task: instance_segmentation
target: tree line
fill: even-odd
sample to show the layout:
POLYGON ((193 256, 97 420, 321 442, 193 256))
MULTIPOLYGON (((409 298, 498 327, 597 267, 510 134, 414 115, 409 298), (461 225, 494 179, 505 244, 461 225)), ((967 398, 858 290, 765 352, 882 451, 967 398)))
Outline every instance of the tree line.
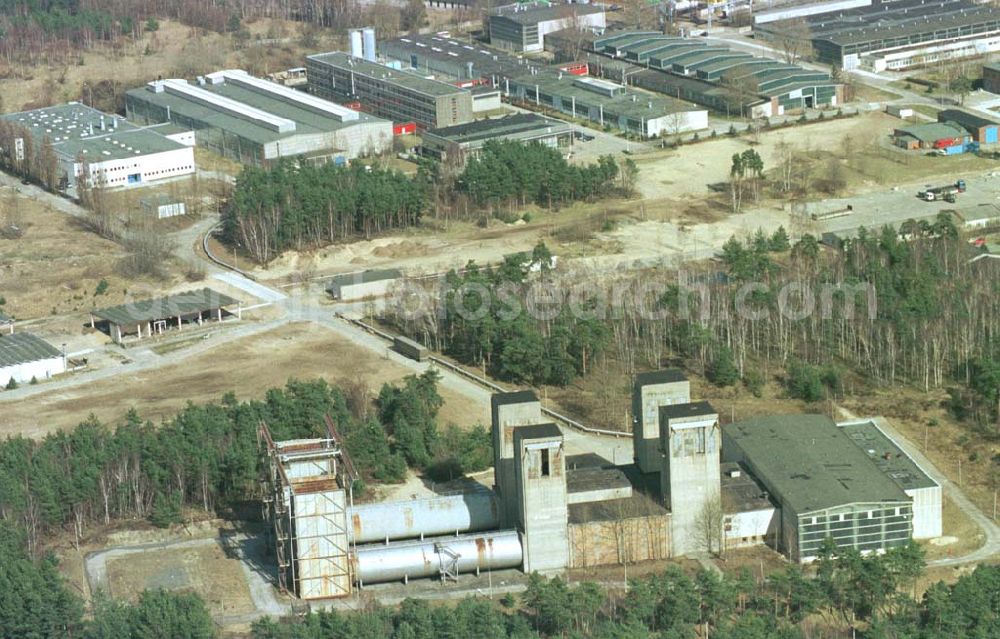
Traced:
POLYGON ((569 202, 602 196, 619 189, 620 168, 612 155, 601 156, 596 163, 585 165, 570 165, 559 149, 537 142, 524 143, 506 140, 488 140, 477 157, 470 159, 456 181, 457 190, 467 194, 478 206, 494 206, 505 203, 512 203, 521 206, 531 203, 550 208, 557 208, 569 202))
POLYGON ((284 250, 305 248, 362 236, 369 239, 374 234, 415 225, 428 207, 426 180, 422 174, 410 178, 396 171, 358 165, 347 167, 331 164, 315 166, 284 160, 269 168, 247 167, 238 176, 234 190, 223 211, 223 238, 231 244, 243 247, 258 262, 266 264, 284 250))
POLYGON ((424 163, 413 177, 373 166, 307 165, 286 159, 269 168, 247 167, 240 173, 232 195, 223 209, 223 240, 246 250, 255 261, 265 264, 285 250, 298 250, 361 237, 368 238, 381 233, 416 225, 430 208, 438 206, 454 207, 458 198, 468 196, 479 209, 491 211, 500 204, 519 206, 532 202, 545 207, 558 207, 572 201, 602 197, 615 193, 630 192, 637 169, 630 159, 623 168, 610 156, 603 156, 595 163, 584 166, 570 165, 557 150, 536 142, 488 141, 480 158, 471 160, 456 180, 446 179, 438 165, 424 163))
POLYGON ((46 137, 41 140, 37 140, 30 129, 16 122, 0 119, 0 170, 27 179, 35 181, 51 191, 59 187, 62 174, 57 156, 50 140, 46 137), (17 139, 21 140, 23 152, 22 160, 17 157, 17 139))
POLYGON ((450 428, 440 444, 436 419, 441 400, 436 390, 437 372, 432 371, 405 380, 398 386, 384 385, 372 411, 349 400, 343 389, 318 381, 290 381, 284 389, 270 389, 261 401, 239 402, 229 393, 218 403, 190 405, 159 426, 146 421, 132 410, 114 430, 91 418, 71 430, 51 434, 39 441, 16 436, 0 442, 0 520, 21 529, 28 554, 38 556, 46 535, 69 529, 78 545, 90 527, 118 520, 146 519, 161 527, 182 520, 184 508, 226 512, 230 508, 258 496, 261 458, 256 435, 259 422, 266 422, 277 440, 324 436, 324 415, 330 414, 341 430, 347 451, 352 455, 364 481, 401 481, 409 467, 432 470, 438 465, 459 472, 484 469, 491 462, 490 440, 481 427, 468 432, 450 428))
POLYGON ((544 244, 540 242, 530 254, 520 253, 508 256, 495 268, 481 267, 471 261, 461 273, 452 269, 444 279, 443 293, 429 313, 408 314, 408 300, 405 293, 388 308, 385 319, 405 334, 449 355, 466 364, 484 367, 487 372, 499 379, 516 383, 566 385, 589 370, 609 342, 610 333, 603 323, 592 317, 579 317, 567 307, 548 315, 526 313, 527 308, 541 306, 541 292, 534 286, 551 275, 552 255, 544 244))
POLYGON ((424 600, 406 599, 398 609, 374 605, 356 613, 318 612, 291 623, 265 619, 253 625, 253 639, 535 639, 543 637, 572 637, 582 639, 691 639, 709 637, 720 639, 803 639, 807 637, 861 637, 885 639, 971 639, 992 637, 1000 620, 1000 566, 981 566, 952 585, 936 582, 918 600, 912 595, 915 581, 923 573, 922 551, 914 544, 882 555, 863 556, 853 549, 837 556, 828 551, 811 569, 793 565, 763 577, 745 568, 735 577, 702 569, 692 574, 675 567, 629 581, 627 592, 607 589, 592 581, 570 585, 561 578, 546 579, 532 574, 523 596, 503 595, 498 603, 484 597, 468 598, 453 606, 432 605, 424 600))

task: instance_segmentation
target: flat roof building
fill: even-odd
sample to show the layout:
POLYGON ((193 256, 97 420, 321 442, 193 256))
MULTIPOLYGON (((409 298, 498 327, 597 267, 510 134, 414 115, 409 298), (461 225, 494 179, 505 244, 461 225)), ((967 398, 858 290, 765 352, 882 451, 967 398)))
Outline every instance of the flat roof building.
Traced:
POLYGON ((983 87, 984 90, 995 94, 1000 94, 1000 64, 995 63, 984 64, 982 69, 983 87))
POLYGON ((466 89, 349 55, 342 52, 330 52, 307 57, 309 90, 315 95, 331 99, 360 102, 363 110, 398 123, 413 122, 422 129, 460 124, 474 120, 472 93, 466 89))
POLYGON ((795 561, 808 561, 815 559, 824 540, 831 537, 838 547, 850 547, 866 552, 879 552, 907 543, 913 532, 913 501, 896 482, 884 473, 850 437, 829 418, 819 415, 780 415, 752 419, 723 426, 723 460, 742 464, 759 480, 778 503, 781 511, 778 536, 781 548, 795 561))
POLYGON ((199 145, 246 164, 261 165, 286 157, 301 157, 311 161, 344 161, 361 156, 376 154, 392 146, 392 123, 279 84, 254 77, 241 70, 225 70, 206 75, 193 84, 183 79, 158 80, 126 93, 126 109, 130 118, 145 123, 168 123, 193 131, 199 145))
POLYGON ((383 296, 387 294, 391 285, 403 276, 398 269, 374 269, 359 272, 336 275, 328 282, 327 291, 334 299, 341 301, 350 301, 383 296))
POLYGON ((0 335, 0 387, 8 386, 13 379, 17 384, 29 383, 33 380, 41 381, 66 371, 65 359, 62 352, 44 340, 31 333, 20 333, 0 335))
MULTIPOLYGON (((951 59, 982 55, 1000 49, 1000 11, 988 4, 978 4, 970 0, 938 0, 932 3, 921 0, 874 0, 864 6, 849 8, 834 7, 833 11, 818 13, 804 17, 810 28, 813 48, 819 60, 850 70, 862 68, 878 71, 903 69, 951 59)), ((764 39, 780 38, 787 27, 787 20, 755 25, 754 33, 764 39)))
POLYGON ((599 78, 578 76, 550 70, 546 70, 505 81, 505 89, 511 99, 540 107, 550 108, 575 118, 586 119, 601 125, 650 138, 666 134, 676 134, 705 129, 709 126, 707 111, 673 99, 639 90, 599 78))
POLYGON ((496 139, 523 142, 537 142, 555 148, 564 148, 572 146, 574 127, 564 122, 532 113, 519 113, 500 118, 480 120, 460 125, 426 131, 422 137, 421 152, 442 161, 452 161, 463 165, 467 160, 477 156, 487 141, 496 139))
POLYGON ((241 315, 239 300, 208 288, 202 288, 160 298, 136 301, 122 305, 91 311, 91 327, 96 328, 97 320, 101 320, 106 326, 108 333, 114 342, 122 345, 126 338, 134 334, 137 339, 163 333, 173 327, 181 331, 183 323, 202 325, 204 321, 214 320, 222 322, 225 308, 237 306, 236 317, 241 315))
POLYGON ((1000 122, 960 109, 944 109, 937 113, 938 122, 948 122, 956 124, 964 129, 972 136, 972 140, 981 144, 997 144, 998 140, 998 131, 1000 131, 1000 122))
POLYGON ((605 5, 576 3, 553 3, 537 1, 533 3, 518 3, 495 8, 488 17, 488 29, 491 45, 499 48, 522 52, 537 52, 544 50, 544 38, 546 34, 568 28, 599 30, 606 27, 605 5))
POLYGON ((26 129, 36 146, 48 142, 55 152, 66 188, 73 189, 82 178, 85 185, 99 185, 107 187, 138 186, 168 178, 193 174, 195 170, 193 150, 153 129, 137 126, 116 115, 108 114, 76 102, 43 108, 0 116, 3 120, 26 129))
POLYGON ((543 66, 525 58, 515 56, 500 50, 487 48, 482 43, 461 40, 444 35, 408 35, 397 39, 379 42, 379 52, 388 60, 399 62, 403 68, 422 74, 432 74, 443 80, 454 82, 466 82, 486 79, 495 86, 503 77, 520 75, 533 66, 543 66))

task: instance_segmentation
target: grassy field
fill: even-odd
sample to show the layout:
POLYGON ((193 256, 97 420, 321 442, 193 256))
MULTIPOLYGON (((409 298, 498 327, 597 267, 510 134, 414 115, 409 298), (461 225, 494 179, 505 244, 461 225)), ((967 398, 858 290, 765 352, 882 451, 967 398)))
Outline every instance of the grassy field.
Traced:
MULTIPOLYGON (((261 398, 268 388, 283 386, 291 378, 309 379, 321 376, 333 384, 345 381, 365 383, 374 398, 383 383, 397 381, 413 371, 349 342, 328 329, 309 323, 293 324, 257 335, 229 342, 185 359, 183 363, 168 365, 129 376, 118 376, 66 389, 51 390, 22 400, 3 403, 0 419, 0 435, 20 434, 37 437, 59 429, 72 427, 91 414, 108 423, 115 423, 132 407, 144 418, 157 422, 170 417, 189 402, 215 402, 231 390, 241 399, 261 398)), ((489 423, 488 407, 482 406, 446 389, 440 389, 445 401, 438 423, 454 423, 462 427, 489 423)))

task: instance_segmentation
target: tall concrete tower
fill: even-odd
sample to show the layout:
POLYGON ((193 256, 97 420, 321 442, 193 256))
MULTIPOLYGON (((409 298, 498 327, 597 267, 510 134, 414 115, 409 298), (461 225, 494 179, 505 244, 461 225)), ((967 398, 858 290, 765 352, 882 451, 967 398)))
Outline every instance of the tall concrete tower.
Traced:
POLYGON ((518 391, 514 392, 493 394, 491 398, 492 430, 495 482, 494 486, 499 499, 501 525, 509 527, 515 524, 517 515, 516 476, 514 469, 514 460, 515 452, 513 431, 515 427, 542 423, 541 405, 533 391, 518 391))
POLYGON ((665 369, 637 375, 634 384, 632 405, 634 452, 636 464, 643 473, 661 472, 661 460, 659 411, 662 406, 686 403, 690 402, 690 383, 679 369, 665 369))
POLYGON ((521 535, 523 554, 523 568, 525 572, 548 572, 564 570, 569 564, 568 500, 563 434, 555 424, 548 423, 514 428, 515 463, 517 494, 517 522, 521 535))
POLYGON ((664 406, 659 411, 660 441, 664 455, 662 459, 661 486, 665 504, 671 512, 671 552, 674 557, 707 550, 706 540, 717 539, 721 532, 721 516, 712 515, 713 511, 721 513, 720 495, 721 491, 720 459, 721 437, 718 415, 708 401, 664 406), (720 528, 713 537, 708 527, 716 525, 720 528))

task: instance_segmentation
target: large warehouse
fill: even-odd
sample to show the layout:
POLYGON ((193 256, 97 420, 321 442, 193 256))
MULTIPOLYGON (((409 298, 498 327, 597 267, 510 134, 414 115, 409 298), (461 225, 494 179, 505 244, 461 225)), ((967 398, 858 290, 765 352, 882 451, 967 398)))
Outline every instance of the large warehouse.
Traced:
POLYGON ((246 164, 261 165, 285 157, 302 158, 316 162, 334 161, 341 162, 361 156, 376 154, 390 148, 392 143, 392 123, 266 80, 258 79, 240 70, 224 70, 201 77, 194 84, 182 79, 158 80, 126 93, 126 108, 129 119, 149 124, 169 122, 194 131, 197 144, 246 164))
MULTIPOLYGON (((981 4, 968 0, 939 0, 932 2, 921 0, 873 0, 869 5, 815 14, 805 17, 811 31, 813 48, 820 60, 850 70, 861 68, 877 71, 898 70, 926 65, 945 60, 976 56, 1000 50, 1000 12, 990 4, 981 4)), ((755 26, 755 35, 764 39, 778 39, 785 31, 788 22, 781 20, 755 26)))
POLYGON ((709 126, 707 111, 673 99, 639 90, 600 78, 586 77, 546 70, 505 81, 504 89, 512 100, 556 110, 575 118, 580 118, 648 138, 664 135, 672 135, 705 129, 709 126))
POLYGON ((72 189, 86 173, 84 184, 109 187, 138 186, 164 179, 195 173, 194 150, 149 128, 140 128, 115 115, 106 114, 80 103, 72 102, 65 105, 43 108, 0 116, 4 119, 27 129, 36 145, 48 140, 55 152, 67 188, 72 189))
POLYGON ((308 81, 310 91, 317 96, 344 101, 358 101, 363 110, 398 123, 414 123, 422 129, 456 125, 473 120, 473 97, 469 90, 352 56, 342 52, 330 52, 307 57, 308 81))
POLYGON ((532 3, 523 2, 495 8, 487 18, 490 44, 498 48, 522 52, 541 52, 544 48, 544 38, 546 34, 568 28, 603 30, 606 26, 605 6, 599 4, 579 3, 553 3, 537 0, 532 3))
POLYGON ((572 126, 564 122, 532 113, 519 113, 501 118, 480 120, 466 124, 426 131, 422 137, 421 153, 442 161, 450 161, 462 166, 469 159, 477 157, 486 142, 490 140, 505 140, 523 142, 537 142, 554 148, 565 149, 572 147, 574 135, 574 130, 572 126))
MULTIPOLYGON (((596 52, 634 66, 626 72, 637 71, 629 81, 645 88, 708 106, 719 111, 742 110, 757 117, 780 115, 788 111, 826 106, 836 106, 843 103, 843 86, 826 73, 731 49, 726 44, 699 38, 687 38, 642 32, 620 31, 595 39, 593 46, 596 52)), ((623 66, 619 65, 604 73, 605 77, 612 76, 623 66)))
POLYGON ((490 50, 475 42, 464 41, 444 35, 409 35, 394 40, 380 41, 379 51, 387 60, 399 63, 403 68, 412 70, 423 75, 435 75, 439 79, 462 83, 488 80, 490 85, 496 86, 503 77, 520 75, 533 66, 542 66, 527 59, 497 50, 490 50))
POLYGON ((55 375, 65 372, 66 366, 64 354, 44 340, 30 333, 22 333, 0 335, 0 387, 7 386, 12 379, 19 384, 48 379, 55 375))
POLYGON ((829 537, 840 547, 849 547, 868 552, 880 552, 906 543, 913 535, 913 501, 895 481, 882 471, 850 437, 827 417, 820 415, 782 415, 756 418, 723 427, 723 460, 743 464, 765 487, 780 509, 780 547, 794 560, 803 562, 815 559, 823 542, 829 537))

